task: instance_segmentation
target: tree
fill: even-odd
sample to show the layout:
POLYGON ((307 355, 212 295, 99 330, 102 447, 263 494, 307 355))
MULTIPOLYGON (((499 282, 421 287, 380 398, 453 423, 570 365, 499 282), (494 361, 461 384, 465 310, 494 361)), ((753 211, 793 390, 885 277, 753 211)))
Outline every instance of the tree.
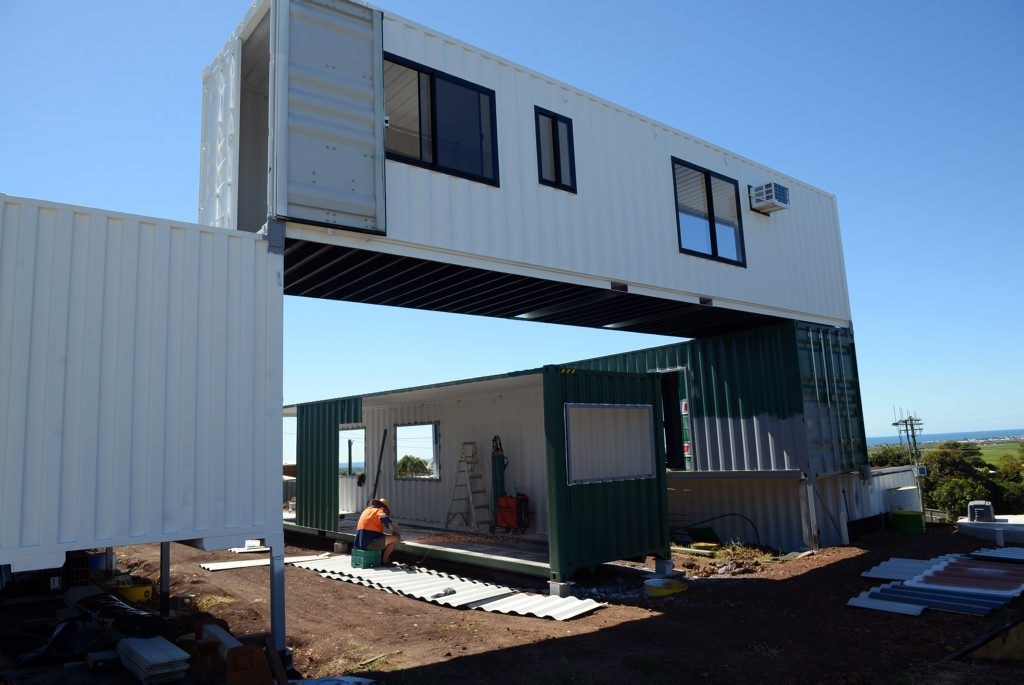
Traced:
POLYGON ((397 465, 396 475, 401 478, 425 476, 431 475, 431 470, 427 463, 422 459, 411 455, 404 455, 399 461, 397 465))
POLYGON ((868 457, 870 466, 877 468, 900 466, 911 464, 912 460, 908 450, 899 445, 885 444, 869 451, 868 457))
POLYGON ((969 502, 975 500, 991 500, 991 492, 982 481, 958 477, 953 477, 942 480, 933 491, 932 496, 935 507, 946 512, 949 520, 955 522, 959 516, 966 516, 969 502))
POLYGON ((980 483, 988 491, 992 491, 987 465, 981 456, 981 449, 976 445, 954 441, 946 441, 927 451, 922 459, 923 464, 927 466, 928 474, 920 479, 923 501, 927 507, 942 508, 934 497, 938 488, 945 480, 958 479, 980 483))
POLYGON ((1024 483, 1024 442, 1018 444, 1018 452, 1015 454, 1008 454, 1001 456, 997 465, 994 478, 999 481, 1006 484, 1019 484, 1024 483))

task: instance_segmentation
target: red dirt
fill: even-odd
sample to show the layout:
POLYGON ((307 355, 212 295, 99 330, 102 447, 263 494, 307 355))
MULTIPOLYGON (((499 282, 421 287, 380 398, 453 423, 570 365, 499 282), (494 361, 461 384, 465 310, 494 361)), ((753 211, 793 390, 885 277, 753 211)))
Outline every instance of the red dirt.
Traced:
MULTIPOLYGON (((388 683, 425 682, 531 683, 536 682, 637 682, 1018 683, 1021 679, 1019 665, 943 660, 982 635, 1024 612, 1024 599, 985 618, 927 610, 918 618, 845 606, 848 599, 884 581, 861 578, 861 572, 893 557, 927 559, 950 552, 968 552, 987 546, 943 526, 930 526, 924 535, 871 534, 848 547, 830 548, 801 559, 761 564, 740 563, 732 570, 743 575, 713 574, 701 557, 677 557, 676 566, 692 577, 687 591, 662 598, 646 598, 641 585, 653 563, 612 566, 577 584, 577 594, 594 596, 610 605, 567 622, 447 608, 345 582, 325 579, 310 570, 286 568, 287 632, 296 670, 306 678, 346 674, 380 678, 388 683)), ((238 637, 269 631, 268 571, 265 567, 213 572, 199 569, 200 562, 241 558, 231 553, 202 553, 180 545, 172 545, 172 595, 195 594, 200 608, 225 621, 238 637)), ((158 545, 118 549, 119 568, 156 579, 160 570, 158 545)), ((316 553, 307 539, 304 546, 288 545, 287 555, 316 553)), ((463 575, 491 580, 476 570, 461 569, 463 575)))

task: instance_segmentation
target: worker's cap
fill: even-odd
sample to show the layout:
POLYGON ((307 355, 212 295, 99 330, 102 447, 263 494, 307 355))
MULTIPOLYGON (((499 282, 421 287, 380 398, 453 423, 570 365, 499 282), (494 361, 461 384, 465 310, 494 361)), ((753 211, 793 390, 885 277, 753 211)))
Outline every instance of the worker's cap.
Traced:
POLYGON ((390 513, 390 509, 388 500, 384 498, 380 498, 374 501, 390 513))

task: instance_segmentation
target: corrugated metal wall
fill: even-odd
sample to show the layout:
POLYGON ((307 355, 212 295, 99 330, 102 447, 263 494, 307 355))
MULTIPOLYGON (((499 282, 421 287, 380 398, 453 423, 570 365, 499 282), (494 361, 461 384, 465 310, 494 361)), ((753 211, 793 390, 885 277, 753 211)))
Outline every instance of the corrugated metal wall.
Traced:
POLYGON ((483 483, 491 499, 491 439, 499 434, 509 464, 505 473, 506 489, 510 491, 514 485, 519 492, 528 496, 533 517, 529 532, 546 534, 548 523, 548 511, 543 427, 542 376, 534 374, 487 381, 471 382, 405 392, 390 393, 365 397, 363 403, 366 428, 368 482, 372 482, 376 469, 380 440, 384 429, 389 430, 377 495, 389 498, 395 517, 443 526, 450 506, 461 442, 476 441, 482 467, 483 483), (400 480, 395 478, 395 426, 399 425, 438 422, 440 438, 439 480, 400 480))
POLYGON ((684 369, 696 471, 764 471, 798 469, 814 475, 826 475, 854 470, 867 462, 862 409, 852 336, 848 330, 797 322, 572 363, 571 367, 629 372, 684 369))
POLYGON ((319 401, 297 405, 296 463, 297 469, 296 525, 327 531, 336 531, 338 527, 339 499, 339 426, 343 424, 357 424, 362 422, 362 400, 358 397, 319 401))
POLYGON ((712 474, 696 474, 673 472, 668 482, 668 503, 670 524, 674 534, 685 532, 686 527, 712 528, 723 542, 737 541, 748 544, 758 544, 787 552, 810 547, 810 531, 806 513, 806 490, 798 472, 761 474, 756 477, 743 477, 726 473, 712 474))
POLYGON ((660 425, 662 412, 659 382, 655 376, 618 374, 548 366, 544 370, 544 419, 550 516, 549 541, 551 573, 555 580, 566 579, 579 569, 591 568, 608 561, 652 554, 668 558, 668 536, 664 450, 660 441, 655 440, 656 458, 656 477, 609 482, 569 484, 567 480, 565 403, 647 404, 653 408, 655 424, 660 425))
POLYGON ((724 306, 837 325, 849 325, 850 311, 837 209, 833 196, 715 146, 401 18, 384 15, 384 50, 496 91, 500 189, 396 161, 386 162, 388 238, 374 243, 375 249, 396 252, 419 244, 435 250, 429 258, 450 261, 484 257, 497 270, 536 273, 530 269, 544 269, 544 277, 608 287, 610 280, 628 284, 631 290, 658 289, 650 293, 697 303, 699 297, 709 297, 724 306), (671 157, 675 156, 738 180, 747 262, 743 269, 679 252, 671 157), (572 119, 578 193, 574 195, 538 183, 534 114, 535 105, 572 119), (773 180, 790 187, 791 207, 767 217, 747 210, 746 187, 773 180))
POLYGON ((14 569, 59 566, 67 550, 173 540, 207 539, 209 548, 238 544, 246 538, 280 535, 282 261, 255 235, 0 195, 0 431, 0 563, 11 563, 14 569))
POLYGON ((796 335, 803 406, 809 453, 809 470, 821 475, 827 475, 847 472, 867 463, 867 452, 853 338, 849 330, 802 324, 796 324, 796 335))
POLYGON ((786 470, 807 468, 807 447, 803 422, 803 407, 799 390, 799 373, 792 324, 692 341, 688 346, 687 375, 696 471, 786 470))

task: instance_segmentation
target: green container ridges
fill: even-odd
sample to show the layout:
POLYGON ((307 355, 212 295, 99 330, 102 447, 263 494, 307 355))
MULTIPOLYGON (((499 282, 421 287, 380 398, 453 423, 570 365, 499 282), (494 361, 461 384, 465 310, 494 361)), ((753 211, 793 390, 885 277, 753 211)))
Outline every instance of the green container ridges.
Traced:
POLYGON ((660 385, 656 376, 578 370, 549 366, 544 368, 546 458, 548 475, 549 541, 551 577, 555 580, 566 580, 577 570, 594 567, 608 561, 652 554, 669 559, 665 457, 661 439, 655 439, 656 455, 655 477, 598 483, 568 484, 564 404, 569 403, 623 404, 647 404, 653 406, 655 426, 660 427, 662 419, 660 385))
MULTIPOLYGON (((672 375, 690 406, 681 442, 694 442, 695 466, 702 471, 798 469, 819 475, 842 474, 868 462, 853 338, 849 330, 801 322, 789 322, 779 325, 571 363, 572 368, 637 373, 656 371, 663 378, 672 375)), ((678 458, 669 458, 670 466, 681 468, 678 458)))
POLYGON ((296 524, 308 528, 333 532, 338 530, 338 513, 339 442, 338 427, 343 424, 357 424, 362 422, 362 397, 349 397, 301 404, 297 405, 296 465, 296 524))

